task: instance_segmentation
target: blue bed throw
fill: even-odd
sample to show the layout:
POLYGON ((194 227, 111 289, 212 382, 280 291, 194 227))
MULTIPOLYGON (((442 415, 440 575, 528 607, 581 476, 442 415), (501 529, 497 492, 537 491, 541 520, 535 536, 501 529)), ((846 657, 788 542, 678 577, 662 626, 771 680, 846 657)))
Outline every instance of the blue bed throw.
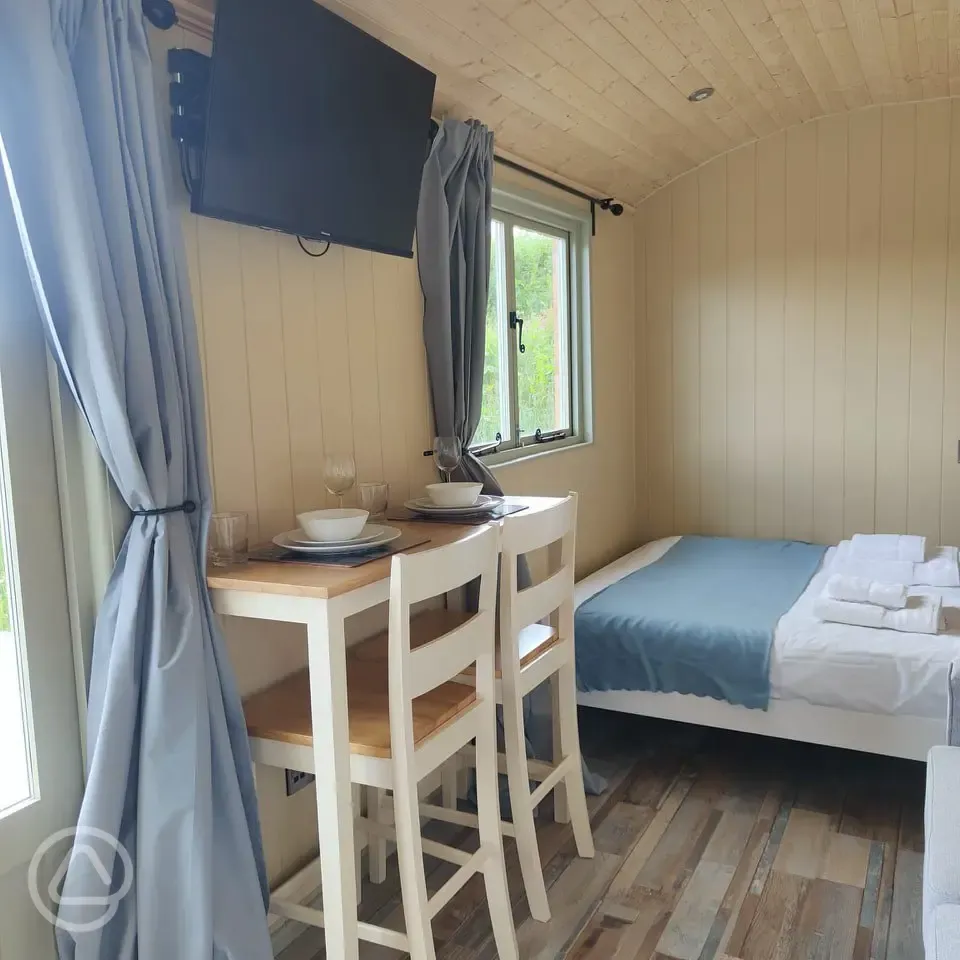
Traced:
POLYGON ((767 709, 770 693, 770 655, 776 624, 803 592, 821 562, 826 547, 793 541, 753 540, 691 536, 683 538, 661 558, 613 584, 580 605, 575 616, 578 685, 582 691, 618 690, 672 692, 712 697, 750 708, 767 709))

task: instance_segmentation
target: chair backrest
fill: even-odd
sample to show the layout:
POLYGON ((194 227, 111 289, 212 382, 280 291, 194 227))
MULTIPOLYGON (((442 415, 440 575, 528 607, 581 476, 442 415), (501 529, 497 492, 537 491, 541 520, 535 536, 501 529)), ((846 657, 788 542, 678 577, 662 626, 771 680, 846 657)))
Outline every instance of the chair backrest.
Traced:
POLYGON ((476 664, 476 679, 478 694, 492 695, 499 526, 484 526, 460 541, 423 552, 394 556, 391 570, 389 625, 389 652, 391 737, 395 752, 401 743, 409 750, 413 743, 412 703, 414 699, 463 674, 472 664, 476 664), (415 604, 464 587, 480 578, 479 605, 476 615, 449 632, 417 648, 411 646, 411 609, 415 604))
POLYGON ((562 635, 565 620, 569 620, 572 628, 575 549, 577 514, 577 494, 573 492, 555 505, 509 516, 502 522, 501 543, 500 610, 500 640, 502 669, 506 675, 512 660, 518 670, 520 656, 516 641, 519 631, 554 614, 559 621, 562 635), (547 577, 535 585, 520 589, 517 576, 518 557, 550 546, 547 577))

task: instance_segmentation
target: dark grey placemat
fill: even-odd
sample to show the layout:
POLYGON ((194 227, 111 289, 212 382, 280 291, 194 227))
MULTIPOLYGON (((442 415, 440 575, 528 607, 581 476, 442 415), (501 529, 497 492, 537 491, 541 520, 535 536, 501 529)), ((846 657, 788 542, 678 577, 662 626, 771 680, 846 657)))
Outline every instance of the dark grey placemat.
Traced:
POLYGON ((248 553, 251 560, 284 563, 295 563, 349 568, 353 568, 430 542, 429 538, 421 535, 405 533, 395 540, 378 548, 354 554, 309 554, 290 550, 271 544, 255 548, 248 553))
POLYGON ((529 509, 528 505, 518 504, 502 503, 488 512, 478 515, 456 515, 452 516, 440 515, 423 515, 404 508, 388 511, 387 520, 402 521, 453 523, 463 525, 481 525, 529 509))

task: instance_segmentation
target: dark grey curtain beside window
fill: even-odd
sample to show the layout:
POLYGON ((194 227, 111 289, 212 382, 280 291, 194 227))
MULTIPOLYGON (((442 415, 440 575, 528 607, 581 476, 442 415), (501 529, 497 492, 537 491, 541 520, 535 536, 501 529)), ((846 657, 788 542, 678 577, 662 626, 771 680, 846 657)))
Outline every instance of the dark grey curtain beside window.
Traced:
POLYGON ((239 697, 205 584, 205 545, 211 503, 198 346, 178 220, 172 208, 154 99, 154 78, 140 0, 1 0, 0 10, 0 159, 17 217, 20 237, 50 349, 133 516, 102 603, 95 633, 88 704, 88 770, 75 847, 98 855, 72 857, 64 880, 58 937, 61 960, 266 960, 272 956, 266 917, 267 890, 248 742, 239 697), (194 502, 194 512, 148 513, 194 502), (130 860, 114 855, 108 836, 123 844, 130 860))
POLYGON ((418 263, 424 299, 423 329, 436 436, 459 436, 465 453, 459 472, 464 478, 484 483, 485 493, 503 493, 493 475, 468 449, 480 421, 482 405, 486 311, 489 279, 494 148, 494 134, 480 122, 445 119, 440 126, 424 168, 417 226, 418 263))
MULTIPOLYGON (((478 121, 445 120, 440 126, 424 168, 417 227, 418 264, 424 299, 423 327, 436 436, 459 436, 465 450, 459 473, 470 480, 484 483, 485 493, 502 494, 502 489, 489 470, 468 450, 481 418, 486 316, 490 262, 494 134, 478 121)), ((524 712, 529 754, 546 759, 552 751, 551 705, 548 685, 542 684, 526 698, 524 712)), ((584 766, 585 786, 590 793, 602 793, 607 783, 584 766)), ((519 586, 530 586, 530 573, 524 557, 518 565, 519 586)), ((509 802, 503 790, 501 802, 507 810, 509 802)))

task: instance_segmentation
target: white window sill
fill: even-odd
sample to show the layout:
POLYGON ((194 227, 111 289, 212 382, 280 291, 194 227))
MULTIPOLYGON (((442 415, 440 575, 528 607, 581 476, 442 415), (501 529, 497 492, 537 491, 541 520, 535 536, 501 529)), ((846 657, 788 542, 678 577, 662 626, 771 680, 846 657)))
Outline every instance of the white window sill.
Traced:
POLYGON ((536 460, 556 454, 568 452, 592 445, 592 440, 581 437, 572 437, 561 440, 555 440, 540 444, 532 444, 519 448, 511 448, 479 458, 480 462, 490 469, 495 472, 498 468, 531 460, 536 460))

